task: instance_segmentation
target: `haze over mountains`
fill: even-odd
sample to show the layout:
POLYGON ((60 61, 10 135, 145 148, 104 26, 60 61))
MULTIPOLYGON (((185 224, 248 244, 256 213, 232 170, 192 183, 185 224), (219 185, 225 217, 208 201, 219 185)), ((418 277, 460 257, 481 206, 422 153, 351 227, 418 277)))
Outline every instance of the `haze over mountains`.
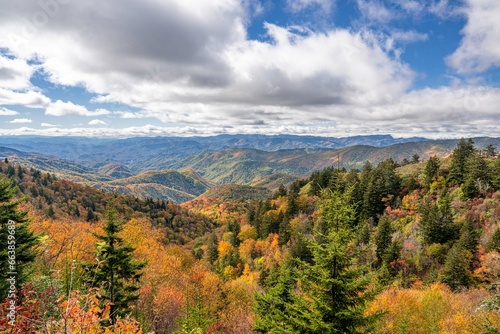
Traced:
MULTIPOLYGON (((252 135, 222 135, 211 137, 169 137, 113 139, 62 137, 1 137, 0 142, 0 155, 27 166, 54 173, 60 177, 87 184, 103 190, 143 197, 159 198, 180 203, 194 198, 215 187, 231 184, 262 187, 273 190, 298 178, 306 176, 317 170, 332 166, 360 169, 367 160, 374 164, 389 158, 399 161, 409 159, 416 154, 425 160, 434 155, 445 156, 455 148, 458 139, 442 140, 430 140, 423 138, 395 138, 389 135, 360 136, 341 138, 283 135, 274 136, 252 135)), ((500 146, 500 138, 474 138, 477 148, 483 148, 490 144, 500 146)), ((234 187, 225 187, 226 191, 236 191, 234 187)), ((262 194, 262 189, 254 192, 262 194)), ((246 192, 241 188, 238 193, 246 192)))

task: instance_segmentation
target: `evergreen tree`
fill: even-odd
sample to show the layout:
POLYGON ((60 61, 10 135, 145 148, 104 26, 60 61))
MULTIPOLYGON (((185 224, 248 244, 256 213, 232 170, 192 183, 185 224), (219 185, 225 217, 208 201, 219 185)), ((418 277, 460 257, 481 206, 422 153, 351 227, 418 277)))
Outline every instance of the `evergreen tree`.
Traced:
POLYGON ((20 164, 19 166, 18 164, 17 169, 17 175, 20 180, 23 180, 24 174, 23 170, 20 164))
MULTIPOLYGON (((266 293, 256 295, 256 306, 254 310, 256 316, 256 320, 254 326, 254 330, 259 333, 269 333, 273 334, 286 333, 301 333, 301 327, 294 322, 295 319, 301 319, 300 315, 301 309, 296 307, 303 301, 294 294, 297 278, 297 273, 289 261, 285 261, 279 268, 274 276, 272 273, 268 278, 266 293)), ((305 306, 302 310, 307 310, 305 306)))
POLYGON ((483 151, 486 156, 486 157, 491 158, 495 157, 497 154, 496 148, 492 145, 494 144, 488 144, 483 151))
POLYGON ((439 160, 436 156, 432 156, 434 157, 429 158, 425 165, 424 176, 425 182, 429 187, 431 183, 437 179, 438 174, 440 166, 440 162, 439 160))
POLYGON ((130 304, 139 298, 137 291, 140 288, 136 285, 142 275, 140 272, 145 264, 134 261, 133 256, 134 248, 129 245, 124 244, 123 239, 117 235, 123 226, 117 220, 114 209, 110 207, 107 211, 107 217, 106 224, 104 228, 105 235, 93 234, 100 242, 97 243, 97 254, 98 264, 89 267, 89 271, 88 282, 91 287, 97 287, 101 288, 100 294, 103 305, 110 304, 110 323, 114 324, 118 318, 126 316, 130 313, 130 304))
POLYGON ((435 243, 440 243, 442 244, 457 238, 457 229, 453 221, 453 216, 451 208, 451 200, 445 187, 435 204, 431 203, 424 203, 420 210, 421 215, 420 226, 423 234, 424 242, 429 245, 435 243))
POLYGON ((15 272, 15 286, 19 292, 23 284, 27 282, 29 274, 30 264, 34 261, 36 254, 34 248, 36 245, 36 236, 29 230, 28 221, 26 218, 27 212, 19 211, 18 206, 22 200, 15 200, 14 197, 16 190, 11 182, 0 176, 0 299, 5 298, 10 287, 10 282, 6 280, 12 276, 11 272, 15 272))
POLYGON ((392 231, 391 224, 389 220, 386 216, 383 216, 379 222, 377 230, 377 233, 375 237, 376 243, 376 254, 379 265, 381 263, 387 250, 391 243, 392 239, 392 231))
POLYGON ((324 233, 314 230, 312 239, 304 238, 307 245, 312 255, 312 263, 296 260, 303 271, 298 276, 301 293, 294 293, 295 287, 295 280, 289 267, 285 266, 278 278, 277 283, 272 285, 265 294, 257 297, 258 305, 256 327, 256 331, 263 333, 361 333, 368 329, 373 319, 364 315, 365 303, 371 295, 366 289, 370 279, 366 274, 366 267, 355 266, 355 261, 357 249, 355 244, 356 234, 353 227, 356 213, 351 201, 350 190, 345 193, 329 190, 323 192, 324 198, 320 205, 323 219, 326 227, 324 233))
POLYGON ((483 156, 476 152, 467 159, 464 181, 462 185, 462 189, 463 193, 466 198, 472 198, 476 196, 480 193, 487 191, 490 186, 490 173, 489 168, 485 159, 483 156))
POLYGON ((217 260, 219 255, 217 237, 215 233, 212 233, 209 238, 208 242, 207 253, 207 258, 209 262, 213 265, 217 260))
POLYGON ((456 290, 461 287, 469 287, 473 282, 473 277, 470 268, 470 263, 473 256, 470 251, 466 250, 457 242, 448 253, 441 277, 441 281, 449 286, 452 290, 456 290))
POLYGON ((334 191, 324 191, 325 198, 321 202, 322 218, 326 224, 327 228, 325 233, 314 231, 312 240, 306 239, 313 258, 312 264, 302 262, 303 274, 301 278, 302 296, 292 309, 302 311, 297 313, 291 320, 300 333, 359 333, 368 325, 371 319, 364 316, 364 307, 369 295, 366 291, 369 278, 366 274, 366 268, 355 266, 356 248, 353 242, 356 237, 353 226, 355 221, 355 209, 350 203, 350 192, 342 193, 334 191))
POLYGON ((487 246, 487 251, 495 251, 500 253, 500 227, 497 227, 497 228, 493 234, 487 246))
POLYGON ((500 190, 500 157, 497 157, 494 161, 492 166, 491 177, 492 184, 494 188, 496 191, 500 190))
POLYGON ((461 184, 465 181, 466 167, 467 159, 475 152, 474 143, 471 138, 466 141, 463 137, 457 145, 453 152, 451 157, 451 161, 448 178, 449 182, 456 184, 461 184))

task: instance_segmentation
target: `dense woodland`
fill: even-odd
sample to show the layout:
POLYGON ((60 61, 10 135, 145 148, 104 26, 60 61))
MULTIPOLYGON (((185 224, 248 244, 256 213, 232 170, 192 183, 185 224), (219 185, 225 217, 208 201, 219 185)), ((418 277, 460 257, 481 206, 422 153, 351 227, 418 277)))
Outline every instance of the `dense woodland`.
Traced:
MULTIPOLYGON (((5 159, 0 165, 3 175, 0 184, 0 263, 3 269, 7 264, 7 219, 16 220, 18 282, 19 294, 15 327, 6 323, 9 299, 4 299, 0 321, 0 331, 10 333, 373 333, 500 333, 500 159, 494 146, 478 151, 471 140, 461 140, 450 156, 422 161, 416 155, 399 162, 388 159, 375 166, 367 162, 361 170, 346 170, 335 166, 313 173, 309 178, 284 186, 264 200, 239 202, 225 196, 195 199, 182 205, 107 193, 14 164, 5 159)), ((7 295, 6 277, 1 276, 0 295, 7 295)))

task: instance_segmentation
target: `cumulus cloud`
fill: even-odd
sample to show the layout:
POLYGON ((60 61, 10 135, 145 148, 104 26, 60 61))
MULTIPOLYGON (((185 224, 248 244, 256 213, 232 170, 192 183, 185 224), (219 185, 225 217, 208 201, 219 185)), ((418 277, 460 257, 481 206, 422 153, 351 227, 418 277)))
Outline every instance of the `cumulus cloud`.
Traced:
MULTIPOLYGON (((90 0, 77 2, 16 0, 3 2, 0 14, 0 47, 9 49, 9 56, 1 55, 3 67, 11 80, 0 84, 0 105, 19 105, 44 109, 47 116, 92 116, 94 128, 83 125, 71 130, 44 125, 41 134, 108 135, 150 135, 236 133, 333 133, 354 131, 374 133, 399 132, 404 131, 419 134, 435 129, 433 122, 448 124, 456 117, 463 121, 463 131, 471 131, 481 122, 489 126, 493 116, 492 108, 499 105, 498 91, 473 87, 457 87, 410 91, 416 74, 396 56, 394 44, 424 41, 429 36, 417 31, 390 31, 383 37, 366 29, 359 31, 339 28, 313 32, 302 26, 284 27, 269 23, 265 25, 268 39, 259 41, 248 39, 245 26, 251 11, 261 11, 257 1, 222 0, 200 1, 160 0, 108 2, 90 0), (104 109, 90 110, 85 106, 58 99, 54 102, 28 84, 33 71, 41 71, 54 85, 83 87, 97 96, 92 102, 121 104, 134 111, 112 112, 104 109), (98 116, 116 116, 118 121, 155 118, 167 124, 163 127, 156 126, 110 129, 101 126, 98 116), (37 66, 30 65, 35 58, 37 66), (49 2, 56 5, 46 8, 49 2)), ((493 14, 486 16, 485 22, 471 23, 480 0, 471 0, 470 16, 461 48, 448 61, 458 67, 471 56, 484 66, 494 66, 497 47, 493 45, 483 58, 473 54, 474 47, 486 49, 496 35, 493 14), (473 38, 476 25, 487 27, 483 40, 473 38)), ((403 12, 417 14, 422 11, 422 1, 398 1, 356 0, 364 19, 381 22, 392 20, 403 12)), ((319 0, 287 0, 289 8, 298 11, 310 8, 320 8, 330 11, 335 1, 319 0)), ((444 11, 449 2, 435 0, 429 10, 444 11)), ((30 133, 31 128, 21 128, 22 133, 30 133)), ((493 1, 481 0, 483 4, 493 1)))
POLYGON ((92 125, 99 126, 103 126, 107 125, 107 123, 103 121, 98 119, 93 119, 95 120, 92 120, 87 124, 92 125))
POLYGON ((57 116, 90 116, 107 115, 111 113, 107 110, 103 109, 98 109, 94 111, 89 111, 85 106, 72 104, 74 103, 70 102, 72 101, 64 102, 60 100, 56 100, 58 101, 52 103, 46 108, 45 113, 46 115, 57 116))
POLYGON ((464 7, 464 12, 467 17, 467 23, 462 32, 464 36, 459 47, 448 59, 448 64, 454 68, 459 74, 468 74, 481 73, 492 67, 500 66, 500 25, 497 20, 500 16, 500 2, 496 0, 468 0, 468 6, 464 7))
POLYGON ((19 90, 31 88, 32 86, 30 82, 30 79, 35 70, 33 66, 28 65, 26 61, 21 59, 7 57, 0 53, 0 88, 6 89, 19 90))
POLYGON ((16 111, 11 110, 4 107, 0 107, 0 116, 12 116, 20 114, 16 111))
POLYGON ((9 123, 14 124, 28 123, 32 123, 32 120, 27 118, 18 118, 20 119, 15 119, 9 122, 9 123))
POLYGON ((18 92, 13 90, 0 88, 0 105, 20 105, 31 108, 42 108, 48 106, 50 103, 50 99, 41 93, 36 91, 31 90, 18 92))

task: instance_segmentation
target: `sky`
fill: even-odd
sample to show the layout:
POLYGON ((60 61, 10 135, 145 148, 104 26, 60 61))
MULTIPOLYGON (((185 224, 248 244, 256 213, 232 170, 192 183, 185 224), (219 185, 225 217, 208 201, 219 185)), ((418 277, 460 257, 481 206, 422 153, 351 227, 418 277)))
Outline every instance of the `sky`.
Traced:
POLYGON ((500 0, 134 0, 107 1, 97 0, 0 0, 0 135, 64 135, 106 137, 214 135, 221 134, 291 134, 341 137, 364 134, 391 134, 397 137, 451 138, 500 135, 500 12, 500 0))

